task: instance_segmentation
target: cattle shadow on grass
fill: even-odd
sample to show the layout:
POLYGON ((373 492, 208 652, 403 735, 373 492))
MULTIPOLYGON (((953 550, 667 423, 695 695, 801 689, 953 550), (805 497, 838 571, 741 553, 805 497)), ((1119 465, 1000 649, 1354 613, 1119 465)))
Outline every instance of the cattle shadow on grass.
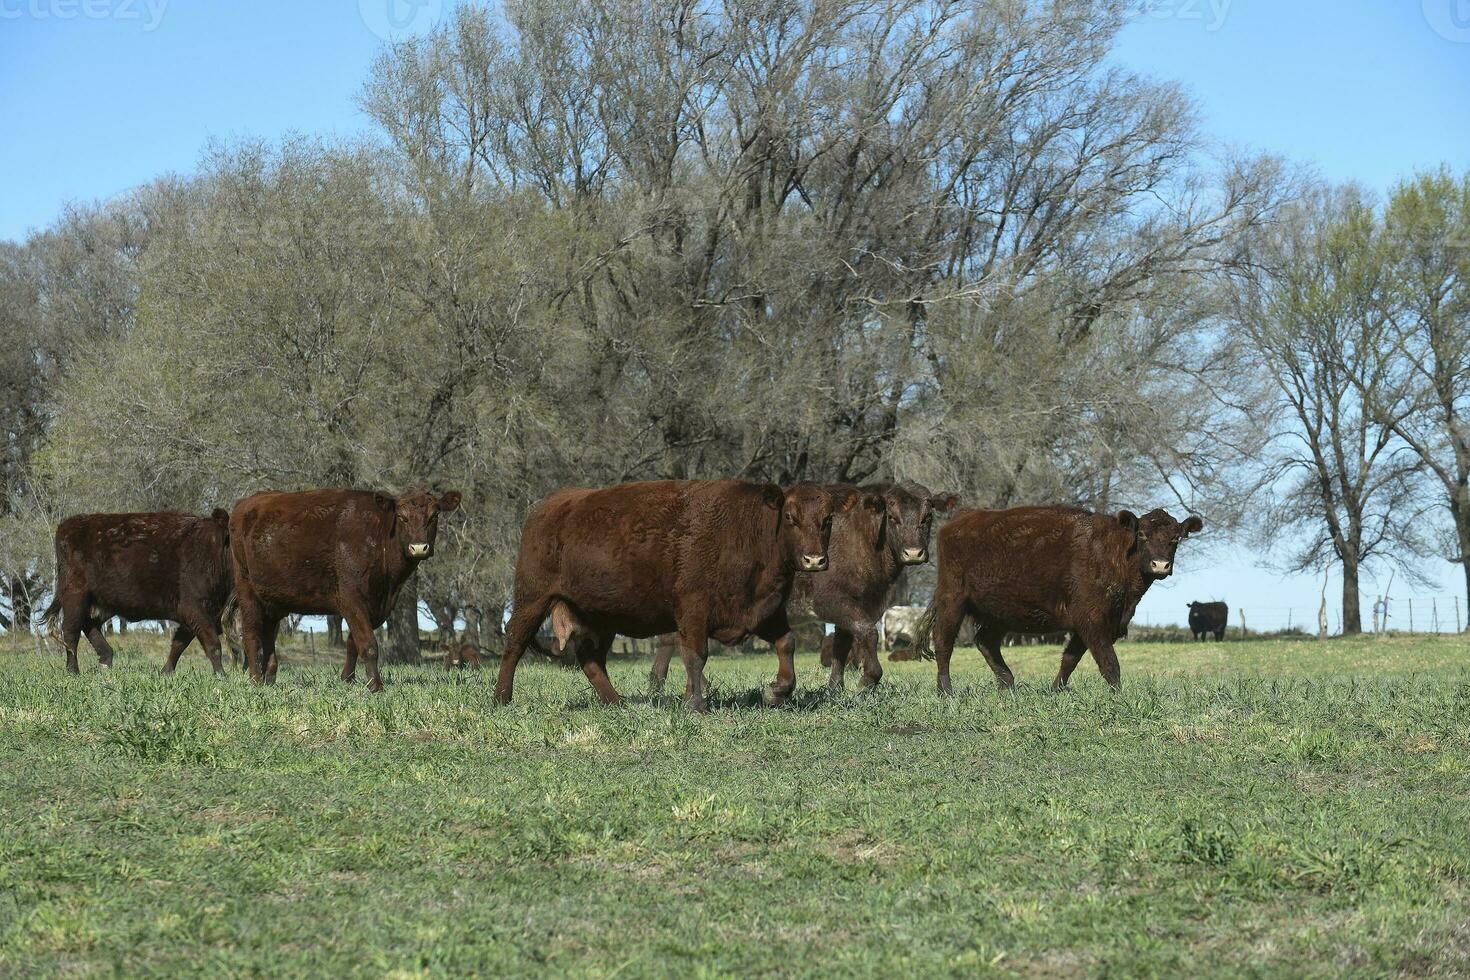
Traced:
MULTIPOLYGON (((712 714, 720 711, 762 709, 803 713, 815 712, 834 706, 854 706, 866 700, 883 696, 892 692, 881 687, 873 689, 871 693, 849 690, 834 692, 822 685, 798 690, 780 704, 769 704, 766 700, 766 685, 736 690, 706 689, 706 702, 712 714)), ((643 693, 622 696, 625 706, 639 705, 660 708, 682 708, 685 702, 682 692, 671 692, 655 695, 643 693)), ((571 703, 569 707, 577 709, 599 706, 594 696, 590 694, 571 703)))

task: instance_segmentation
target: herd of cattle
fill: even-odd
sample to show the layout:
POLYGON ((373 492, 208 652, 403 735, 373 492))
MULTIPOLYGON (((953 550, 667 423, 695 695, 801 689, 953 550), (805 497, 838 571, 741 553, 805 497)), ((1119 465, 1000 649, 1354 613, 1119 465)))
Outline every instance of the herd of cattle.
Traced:
MULTIPOLYGON (((832 688, 840 688, 850 659, 860 664, 863 687, 879 683, 878 626, 903 568, 927 563, 934 515, 953 512, 958 498, 909 482, 865 486, 798 484, 788 486, 726 480, 648 482, 554 492, 533 509, 523 530, 495 698, 509 703, 517 665, 546 621, 564 655, 576 660, 603 703, 621 702, 605 668, 614 637, 668 636, 656 653, 650 685, 660 688, 675 647, 685 667, 687 704, 706 711, 704 669, 709 639, 732 645, 754 636, 772 644, 779 664, 768 700, 779 704, 795 690, 793 626, 813 620, 833 625, 822 646, 832 688)), ((372 692, 382 690, 375 636, 417 565, 433 554, 439 516, 460 506, 459 492, 385 494, 352 490, 257 493, 207 518, 175 513, 78 515, 62 521, 56 532, 56 589, 43 618, 60 629, 68 670, 78 672, 76 645, 84 633, 106 667, 113 659, 101 626, 109 617, 177 622, 164 670, 171 673, 184 649, 197 638, 217 673, 223 673, 220 643, 225 616, 237 614, 251 678, 273 684, 277 673, 276 636, 281 619, 293 614, 342 616, 349 628, 342 680, 352 681, 360 657, 372 692)), ((1109 685, 1121 683, 1115 647, 1151 583, 1171 575, 1178 543, 1203 527, 1196 515, 1179 522, 1166 512, 1101 514, 1059 505, 959 511, 939 530, 936 596, 920 622, 907 626, 921 649, 932 642, 940 692, 950 692, 950 653, 965 622, 974 623, 974 640, 1003 688, 1014 682, 1000 648, 1007 633, 1069 633, 1053 688, 1062 688, 1088 650, 1109 685)), ((1191 604, 1191 630, 1224 633, 1224 604, 1191 604)))

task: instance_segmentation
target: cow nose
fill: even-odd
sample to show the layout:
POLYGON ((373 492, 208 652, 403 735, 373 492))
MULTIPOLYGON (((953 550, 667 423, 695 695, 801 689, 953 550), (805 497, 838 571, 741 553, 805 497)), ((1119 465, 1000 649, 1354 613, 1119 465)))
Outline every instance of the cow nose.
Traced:
POLYGON ((905 564, 923 564, 927 559, 927 554, 926 549, 920 548, 904 548, 902 554, 902 559, 905 564))
POLYGON ((1170 574, 1172 569, 1172 562, 1165 560, 1160 560, 1156 559, 1151 561, 1151 572, 1157 575, 1166 576, 1170 574))
POLYGON ((409 556, 417 558, 424 558, 429 556, 430 552, 430 545, 426 544, 410 544, 408 548, 409 556))
POLYGON ((825 555, 812 555, 808 554, 801 557, 803 571, 820 571, 827 569, 828 561, 825 555))

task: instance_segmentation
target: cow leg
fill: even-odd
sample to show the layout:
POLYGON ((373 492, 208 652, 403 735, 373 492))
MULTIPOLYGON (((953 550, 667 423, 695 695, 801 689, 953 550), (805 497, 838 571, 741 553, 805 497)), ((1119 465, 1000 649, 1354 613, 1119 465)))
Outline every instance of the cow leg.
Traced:
POLYGON ((105 637, 100 620, 92 619, 84 624, 85 634, 99 657, 99 666, 103 668, 111 668, 113 661, 114 653, 105 637))
POLYGON ((260 684, 264 683, 264 660, 262 654, 262 633, 264 618, 262 608, 257 596, 248 584, 240 583, 237 588, 237 599, 238 603, 237 620, 244 648, 245 664, 253 683, 260 684))
POLYGON ((518 664, 531 640, 535 635, 548 612, 551 601, 550 597, 538 603, 523 602, 518 598, 505 630, 505 645, 495 689, 495 701, 503 705, 512 702, 514 675, 518 664))
POLYGON ((163 669, 163 674, 171 674, 175 671, 177 663, 182 653, 195 637, 195 633, 186 625, 181 624, 176 629, 173 634, 169 651, 163 669))
POLYGON ((795 633, 788 628, 785 633, 771 641, 776 655, 778 666, 777 676, 767 690, 766 702, 771 705, 778 705, 784 703, 794 691, 796 684, 794 661, 794 654, 796 650, 795 633))
POLYGON ((1078 665, 1087 648, 1078 633, 1074 632, 1069 639, 1062 653, 1061 662, 1058 672, 1051 686, 1052 692, 1058 692, 1068 688, 1070 677, 1078 665))
POLYGON ((602 704, 607 705, 621 705, 623 700, 613 686, 606 672, 606 661, 614 636, 612 632, 589 637, 583 636, 576 645, 577 658, 585 675, 596 691, 602 704))
POLYGON ((835 634, 824 634, 821 646, 820 661, 821 666, 829 668, 832 666, 833 653, 832 652, 832 636, 835 634))
POLYGON ((661 693, 664 686, 669 665, 675 651, 677 640, 675 634, 660 634, 656 640, 654 653, 649 680, 649 695, 657 695, 661 693))
POLYGON ((852 635, 852 650, 858 651, 861 655, 862 675, 860 686, 864 690, 873 688, 880 682, 883 671, 877 654, 878 640, 877 632, 871 623, 865 622, 853 628, 852 635))
POLYGON ((358 657, 358 650, 356 642, 356 636, 349 631, 345 644, 345 654, 340 676, 341 681, 349 683, 354 682, 358 657))
POLYGON ((824 646, 830 646, 830 669, 828 687, 830 691, 835 692, 843 690, 845 683, 844 675, 854 640, 852 634, 839 626, 824 641, 824 646))
POLYGON ((1083 640, 1090 651, 1104 680, 1115 690, 1121 687, 1120 669, 1110 631, 1105 628, 1082 633, 1083 640))
MULTIPOLYGON (((349 658, 354 652, 361 658, 367 678, 367 688, 369 692, 376 693, 381 692, 384 686, 379 670, 379 653, 376 636, 372 624, 365 609, 344 610, 344 617, 349 627, 349 658)), ((344 675, 347 675, 346 662, 344 662, 344 675)), ((355 672, 355 657, 352 664, 355 672)))
POLYGON ((935 596, 936 616, 932 632, 932 645, 936 656, 937 668, 937 687, 940 694, 947 695, 952 693, 950 674, 950 663, 954 643, 964 618, 965 607, 962 601, 948 599, 941 596, 935 596))
POLYGON ((223 666, 220 630, 213 622, 207 620, 196 625, 194 631, 211 665, 214 674, 218 677, 226 676, 223 666))
POLYGON ((62 640, 64 649, 66 653, 66 669, 69 673, 79 674, 79 667, 77 657, 77 648, 82 632, 82 616, 80 610, 69 606, 64 606, 62 620, 62 640))
POLYGON ((995 675, 998 687, 1002 690, 1010 690, 1014 685, 1013 674, 1001 652, 1001 643, 1005 634, 1003 630, 987 629, 982 628, 976 629, 975 642, 995 675))
POLYGON ((276 647, 280 622, 280 618, 267 617, 262 619, 261 630, 261 652, 264 657, 264 683, 268 685, 275 685, 279 662, 276 647))
POLYGON ((709 709, 705 696, 704 666, 707 659, 707 622, 703 613, 697 616, 685 616, 679 625, 678 634, 679 651, 686 671, 686 703, 690 710, 696 713, 708 713, 709 709))

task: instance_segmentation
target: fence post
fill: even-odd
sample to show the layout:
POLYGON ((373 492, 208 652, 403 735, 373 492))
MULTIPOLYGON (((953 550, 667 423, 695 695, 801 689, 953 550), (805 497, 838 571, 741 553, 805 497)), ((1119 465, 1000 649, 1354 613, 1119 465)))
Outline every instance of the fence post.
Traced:
POLYGON ((1241 639, 1245 639, 1248 633, 1246 621, 1246 614, 1243 608, 1239 610, 1240 618, 1241 639))
POLYGON ((1289 634, 1291 632, 1292 628, 1293 610, 1289 607, 1288 614, 1287 633, 1289 634))
POLYGON ((315 657, 314 636, 314 627, 308 627, 308 644, 311 657, 315 657))
POLYGON ((1460 625, 1460 614, 1457 594, 1454 598, 1455 610, 1456 633, 1461 632, 1460 625))
POLYGON ((1439 631, 1439 626, 1437 616, 1437 598, 1431 598, 1432 627, 1431 631, 1437 634, 1439 631))
POLYGON ((1380 623, 1379 614, 1382 601, 1382 597, 1380 596, 1373 602, 1372 613, 1372 633, 1376 635, 1380 631, 1379 627, 1380 623))

